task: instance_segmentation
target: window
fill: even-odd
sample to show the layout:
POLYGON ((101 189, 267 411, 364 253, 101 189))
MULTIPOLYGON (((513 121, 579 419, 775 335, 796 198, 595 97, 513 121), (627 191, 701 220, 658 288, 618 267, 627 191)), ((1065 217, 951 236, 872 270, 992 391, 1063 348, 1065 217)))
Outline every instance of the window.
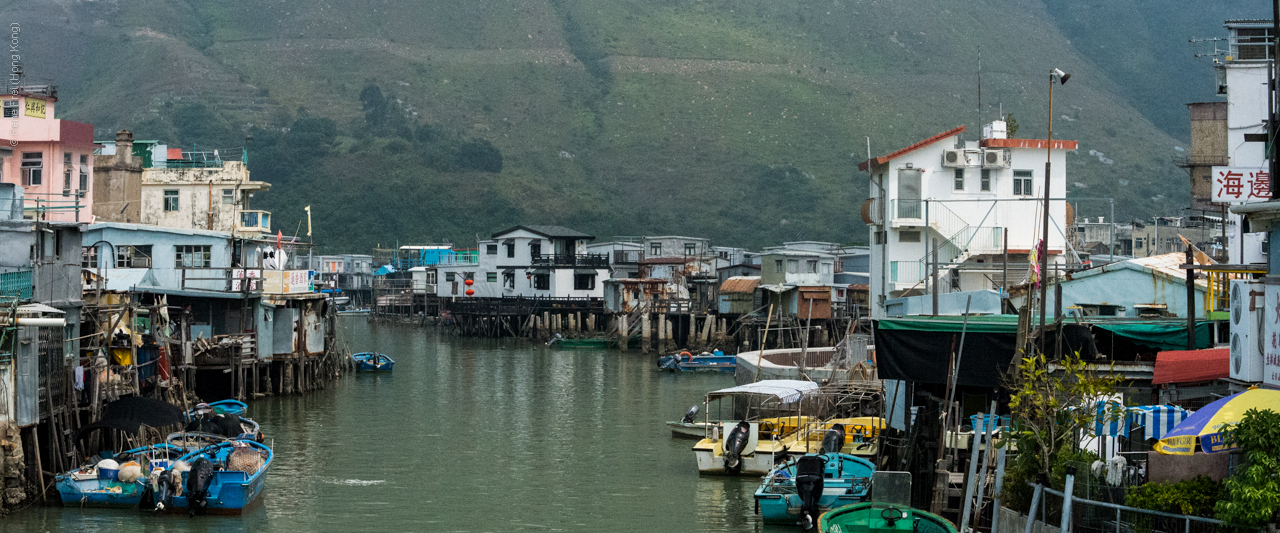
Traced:
POLYGON ((684 243, 684 256, 696 256, 696 243, 684 243))
MULTIPOLYGON (((247 211, 249 212, 241 212, 241 227, 250 228, 258 227, 258 212, 247 211)), ((174 209, 168 209, 168 191, 166 191, 166 211, 176 210, 177 199, 174 197, 174 209)))
POLYGON ((78 195, 83 197, 89 187, 89 165, 87 159, 87 155, 81 155, 80 158, 78 195))
POLYGON ((831 274, 832 272, 832 264, 830 263, 824 263, 826 262, 822 263, 822 274, 831 274))
POLYGON ((659 242, 654 242, 650 244, 650 257, 657 257, 662 255, 662 244, 659 242))
POLYGON ((961 191, 965 190, 964 178, 964 168, 958 168, 954 170, 954 190, 961 191))
POLYGON ((82 268, 98 268, 98 246, 88 246, 82 248, 82 268))
POLYGON ((984 192, 989 192, 991 189, 991 182, 990 169, 982 169, 980 172, 980 190, 984 192))
POLYGON ((164 190, 163 195, 163 211, 177 211, 179 208, 179 190, 164 190))
POLYGON ((515 290, 515 277, 514 272, 503 272, 503 285, 505 289, 515 290))
POLYGON ((446 282, 454 282, 455 280, 455 272, 446 272, 445 276, 446 282))
POLYGON ((515 252, 515 247, 514 243, 505 243, 506 251, 506 257, 510 258, 514 258, 515 252))
POLYGON ((182 245, 184 246, 175 246, 175 268, 211 268, 211 246, 206 245, 202 246, 182 245))
POLYGON ((72 168, 72 153, 64 153, 64 183, 62 195, 65 196, 70 196, 71 192, 72 168))
POLYGON ((799 273, 799 259, 787 259, 787 273, 791 273, 794 274, 799 273))
POLYGON ((783 260, 778 259, 780 260, 775 260, 775 272, 778 273, 783 273, 784 271, 784 264, 783 260))
POLYGON ((540 240, 535 240, 530 242, 530 253, 532 257, 537 257, 541 255, 541 244, 540 240))
POLYGON ((574 279, 574 290, 593 290, 595 287, 595 274, 575 274, 574 279))
POLYGON ((807 260, 807 273, 818 273, 818 260, 807 260))
POLYGON ((899 242, 917 243, 921 242, 921 231, 899 231, 899 242))
POLYGON ((3 114, 4 118, 14 118, 19 116, 19 101, 15 99, 16 100, 4 100, 3 105, 3 114))
POLYGON ((22 156, 21 167, 22 174, 20 183, 24 186, 38 186, 42 184, 42 180, 43 152, 23 152, 22 156))
POLYGON ((487 272, 486 275, 486 282, 491 282, 489 283, 497 282, 497 273, 495 272, 487 272))
POLYGON ((235 202, 235 193, 234 189, 222 189, 221 196, 221 203, 227 205, 233 205, 235 202))
POLYGON ((1033 195, 1032 179, 1033 175, 1033 171, 1029 170, 1014 170, 1014 195, 1029 196, 1033 195))
POLYGON ((151 245, 119 245, 115 247, 116 249, 116 268, 151 268, 152 249, 151 245))
POLYGON ((486 247, 486 255, 497 255, 498 251, 498 244, 487 244, 486 247))
POLYGON ((542 273, 544 274, 535 274, 532 276, 533 288, 536 290, 549 290, 549 274, 542 273))

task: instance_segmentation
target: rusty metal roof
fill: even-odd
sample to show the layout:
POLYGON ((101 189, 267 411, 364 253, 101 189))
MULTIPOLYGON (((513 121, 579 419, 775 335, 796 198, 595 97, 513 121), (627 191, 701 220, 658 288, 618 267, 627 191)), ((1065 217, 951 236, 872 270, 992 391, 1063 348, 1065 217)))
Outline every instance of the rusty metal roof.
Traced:
POLYGON ((639 264, 685 264, 689 258, 683 257, 655 257, 653 258, 646 258, 640 261, 639 264))
POLYGON ((722 293, 753 293, 760 284, 760 276, 734 276, 728 278, 720 287, 719 291, 722 293))

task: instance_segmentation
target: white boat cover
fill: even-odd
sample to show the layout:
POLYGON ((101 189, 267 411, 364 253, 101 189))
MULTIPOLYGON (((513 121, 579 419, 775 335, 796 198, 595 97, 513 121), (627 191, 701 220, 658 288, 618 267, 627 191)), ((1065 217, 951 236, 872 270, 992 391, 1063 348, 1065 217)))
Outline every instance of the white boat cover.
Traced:
POLYGON ((782 404, 795 402, 801 398, 805 393, 819 388, 818 382, 795 380, 764 380, 758 382, 715 391, 708 394, 709 398, 739 394, 755 394, 776 396, 782 404))

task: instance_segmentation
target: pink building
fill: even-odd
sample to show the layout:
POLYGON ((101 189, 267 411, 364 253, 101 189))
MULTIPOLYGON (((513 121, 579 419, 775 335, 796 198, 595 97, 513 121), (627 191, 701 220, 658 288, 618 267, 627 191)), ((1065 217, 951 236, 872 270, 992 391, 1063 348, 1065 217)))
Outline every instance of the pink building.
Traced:
POLYGON ((0 124, 0 149, 11 149, 12 153, 0 159, 0 182, 20 184, 24 191, 26 217, 53 221, 76 222, 92 222, 93 153, 95 148, 92 125, 55 118, 56 88, 49 86, 21 87, 12 94, 2 94, 3 118, 0 124))

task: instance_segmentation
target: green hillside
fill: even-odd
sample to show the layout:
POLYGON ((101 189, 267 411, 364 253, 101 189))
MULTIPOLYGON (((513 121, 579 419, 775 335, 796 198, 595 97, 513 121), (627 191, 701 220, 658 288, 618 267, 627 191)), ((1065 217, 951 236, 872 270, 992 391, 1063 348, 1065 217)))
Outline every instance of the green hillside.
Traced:
MULTIPOLYGON (((1176 146, 1185 146, 1185 102, 1211 83, 1208 61, 1190 58, 1186 37, 1220 30, 1221 19, 1257 13, 1232 14, 1233 5, 1203 7, 1183 1, 1176 9, 1144 0, 1050 4, 1035 1, 897 2, 836 0, 825 2, 530 0, 501 2, 244 0, 230 3, 149 0, 132 2, 0 3, 0 14, 21 24, 27 73, 52 76, 61 89, 60 117, 95 123, 100 139, 123 127, 141 137, 214 147, 249 146, 253 177, 274 183, 257 205, 275 211, 275 226, 291 234, 312 204, 317 241, 332 251, 366 251, 375 243, 451 240, 463 244, 515 223, 563 224, 598 235, 687 234, 709 236, 717 243, 756 247, 799 238, 865 243, 867 233, 857 214, 868 188, 855 166, 866 157, 867 136, 876 156, 963 123, 977 132, 977 55, 981 47, 983 122, 1012 111, 1020 124, 1019 137, 1045 136, 1048 69, 1058 67, 1073 73, 1071 83, 1055 92, 1055 137, 1081 140, 1081 150, 1068 156, 1069 194, 1081 198, 1115 198, 1118 217, 1180 214, 1187 202, 1187 175, 1169 162, 1176 146), (1168 57, 1169 72, 1144 73, 1168 57), (372 108, 368 96, 374 88, 382 95, 372 108)), ((1085 200, 1076 208, 1083 216, 1107 214, 1107 203, 1085 200)))

